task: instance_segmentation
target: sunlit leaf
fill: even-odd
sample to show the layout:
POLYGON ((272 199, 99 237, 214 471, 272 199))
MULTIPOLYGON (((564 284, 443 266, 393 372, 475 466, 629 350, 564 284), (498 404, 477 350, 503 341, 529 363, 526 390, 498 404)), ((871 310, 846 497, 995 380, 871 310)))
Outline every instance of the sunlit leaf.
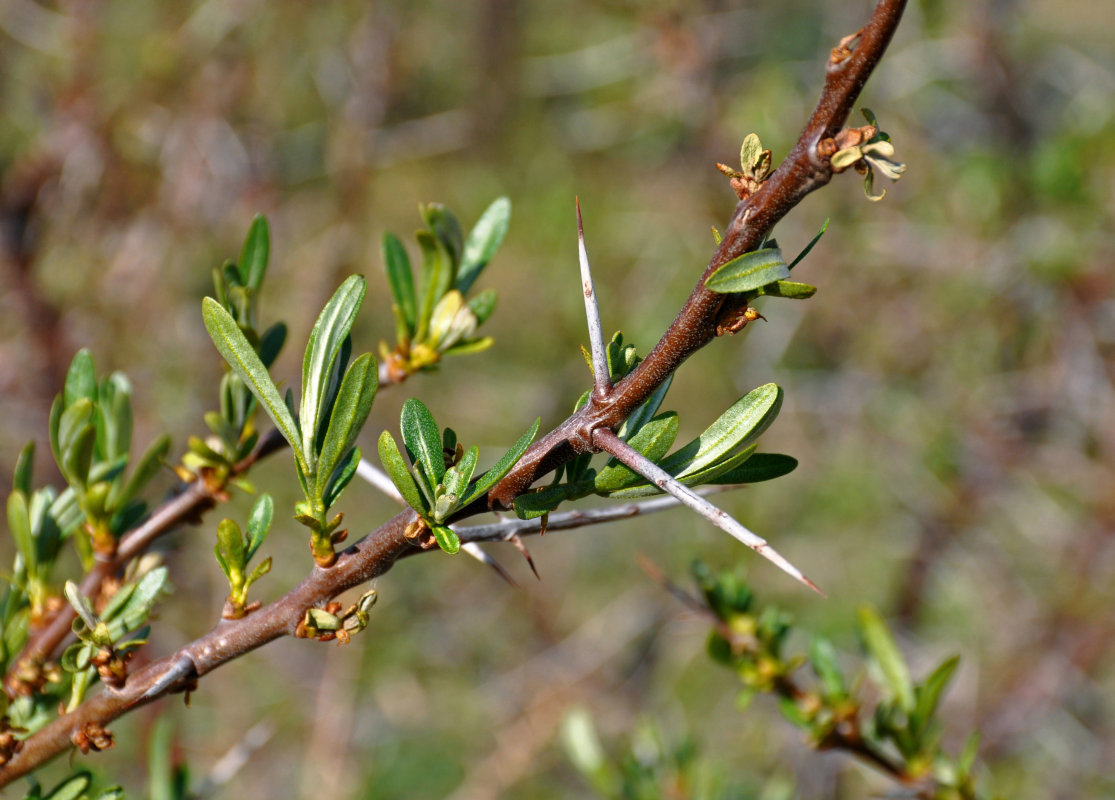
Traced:
POLYGON ((487 208, 469 234, 465 243, 455 287, 463 294, 467 294, 469 290, 501 245, 508 229, 511 211, 511 204, 508 198, 502 197, 497 199, 487 208))
POLYGON ((728 262, 716 270, 705 282, 707 288, 718 293, 736 293, 752 291, 771 283, 788 278, 790 273, 779 248, 771 247, 746 253, 728 262))

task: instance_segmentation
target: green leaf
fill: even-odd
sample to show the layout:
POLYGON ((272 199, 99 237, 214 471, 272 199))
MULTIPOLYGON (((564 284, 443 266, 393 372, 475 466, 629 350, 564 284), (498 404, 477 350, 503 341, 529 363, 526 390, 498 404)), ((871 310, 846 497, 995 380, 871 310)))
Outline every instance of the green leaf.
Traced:
POLYGON ((959 656, 953 656, 942 662, 926 680, 922 686, 916 687, 915 692, 916 701, 915 710, 911 717, 911 728, 917 728, 919 733, 927 729, 937 709, 941 697, 952 678, 959 664, 959 656))
POLYGON ((298 462, 305 470, 305 462, 297 426, 291 413, 259 357, 229 313, 214 300, 206 297, 203 301, 203 317, 206 328, 217 349, 262 405, 269 416, 291 446, 298 462))
POLYGON ((478 459, 478 448, 474 445, 465 454, 457 465, 447 470, 443 480, 446 493, 461 499, 475 470, 478 459))
POLYGON ((412 270, 408 255, 401 241, 392 233, 385 233, 382 240, 381 249, 385 270, 392 295, 406 323, 408 337, 414 337, 416 320, 416 304, 412 270))
POLYGON ((273 520, 273 502, 271 496, 265 493, 257 500, 252 509, 247 525, 248 543, 244 563, 249 562, 267 536, 273 520))
POLYGON ((65 581, 64 592, 66 598, 77 614, 80 619, 84 622, 88 629, 92 630, 96 628, 98 620, 97 616, 89 601, 81 592, 78 586, 73 581, 65 581))
POLYGON ((572 487, 567 484, 545 487, 540 490, 521 495, 514 499, 514 510, 519 518, 527 520, 536 518, 553 511, 570 496, 572 487))
POLYGON ((760 295, 778 297, 789 299, 807 299, 813 296, 817 290, 815 286, 798 282, 781 280, 766 286, 759 290, 760 295))
POLYGON ((674 373, 671 373, 648 398, 645 402, 636 409, 622 424, 617 434, 626 441, 645 424, 656 415, 673 381, 674 373))
POLYGON ((477 295, 468 301, 468 306, 476 318, 478 326, 484 323, 491 315, 494 311, 497 301, 497 292, 493 289, 487 289, 477 295))
POLYGON ((790 263, 787 268, 791 270, 806 257, 824 234, 831 220, 828 217, 819 231, 795 258, 790 263))
POLYGON ((662 461, 660 466, 679 479, 698 472, 720 460, 738 448, 749 446, 768 428, 778 414, 782 400, 782 390, 776 384, 770 383, 753 390, 735 403, 698 437, 662 461))
POLYGON ((366 292, 366 282, 361 275, 352 275, 343 282, 322 310, 309 337, 303 361, 301 404, 299 410, 301 441, 308 476, 315 474, 317 457, 315 443, 319 424, 328 401, 327 390, 338 357, 350 332, 366 292))
POLYGON ((903 712, 908 714, 915 709, 915 700, 913 686, 908 667, 887 625, 875 610, 865 606, 860 609, 858 614, 862 637, 867 651, 879 667, 886 681, 887 687, 903 712))
POLYGON ((831 643, 825 637, 815 636, 810 644, 809 659, 814 671, 820 680, 824 688, 824 694, 826 698, 842 698, 848 695, 843 675, 838 663, 836 653, 831 643))
POLYGON ((64 383, 63 400, 63 408, 67 409, 80 399, 88 399, 91 403, 97 400, 97 386, 94 363, 91 355, 88 349, 82 348, 75 355, 68 370, 64 383))
POLYGON ((45 796, 43 800, 79 800, 92 782, 92 775, 87 772, 81 772, 64 780, 56 786, 45 796))
POLYGON ((170 436, 165 434, 156 439, 148 448, 137 463, 131 475, 120 491, 111 498, 111 504, 115 509, 124 506, 140 493, 159 471, 163 465, 169 453, 171 442, 170 436))
POLYGON ((415 340, 421 341, 426 338, 432 313, 438 302, 452 284, 452 265, 435 236, 427 231, 417 231, 416 237, 422 253, 422 260, 419 277, 418 302, 415 332, 415 340))
POLYGON ((501 245, 508 229, 512 205, 507 197, 499 197, 487 208, 469 234, 465 243, 455 287, 465 295, 501 245))
MULTIPOLYGON (((86 486, 92 464, 95 446, 96 433, 93 426, 86 426, 78 429, 69 446, 63 453, 63 462, 59 465, 61 470, 66 477, 67 481, 84 490, 86 486)), ((78 401, 82 403, 88 401, 78 401)))
POLYGON ((286 325, 281 321, 271 326, 261 335, 258 351, 262 363, 268 368, 272 365, 280 352, 285 342, 288 332, 286 325))
POLYGON ((482 496, 509 472, 514 465, 524 454, 537 433, 540 426, 540 417, 531 427, 494 466, 485 473, 470 489, 464 498, 460 501, 459 506, 463 508, 482 496))
MULTIPOLYGON (((656 464, 669 450, 678 434, 679 420, 676 412, 667 412, 653 419, 638 430, 628 441, 629 445, 656 464)), ((610 493, 645 481, 644 477, 612 458, 597 474, 594 484, 596 493, 610 493)))
POLYGON ((9 529, 15 541, 16 546, 24 561, 29 575, 35 575, 38 559, 28 511, 27 497, 19 490, 10 493, 7 502, 7 518, 9 529))
POLYGON ((753 291, 766 285, 789 277, 789 269, 784 260, 779 248, 767 248, 743 254, 717 269, 705 282, 707 288, 718 293, 737 293, 753 291))
POLYGON ((371 354, 365 353, 356 359, 349 367, 344 376, 332 410, 326 434, 322 446, 317 471, 315 488, 319 497, 324 496, 327 486, 343 457, 351 448, 366 421, 374 400, 378 386, 378 371, 376 363, 371 354))
POLYGON ((144 574, 135 585, 135 589, 122 607, 117 610, 113 602, 116 598, 108 604, 113 607, 113 614, 108 613, 110 607, 106 606, 103 616, 106 620, 113 619, 113 629, 123 628, 123 632, 129 632, 138 629, 146 620, 152 607, 162 591, 167 581, 168 571, 165 566, 155 568, 144 574))
POLYGON ((751 174, 761 161, 763 149, 760 139, 756 133, 750 133, 744 138, 741 148, 740 158, 741 168, 744 173, 751 174))
POLYGON ((437 543, 441 550, 451 555, 458 553, 461 545, 459 537, 453 530, 446 526, 442 525, 434 525, 431 529, 437 543))
POLYGON ((272 567, 272 558, 269 556, 257 565, 245 580, 244 585, 245 591, 259 579, 270 572, 272 567))
POLYGON ((443 352, 442 356, 450 356, 470 354, 481 352, 490 348, 494 341, 493 337, 483 337, 476 339, 468 340, 454 345, 443 352))
MULTIPOLYGON (((430 230, 438 239, 452 263, 454 275, 460 263, 463 246, 463 233, 459 222, 454 214, 450 210, 440 203, 430 203, 421 209, 423 218, 430 230)), ((446 288, 451 288, 451 282, 446 288)))
POLYGON ((442 446, 442 438, 435 420, 427 407, 418 399, 410 398, 403 405, 400 425, 405 447, 412 462, 419 466, 426 480, 431 494, 436 487, 442 480, 446 469, 442 446))
POLYGON ((235 521, 225 518, 218 523, 216 552, 218 561, 229 580, 234 581, 243 571, 248 561, 245 551, 243 534, 235 521))
POLYGON ((32 491, 32 477, 35 448, 35 441, 33 440, 27 443, 21 451, 17 459, 13 474, 13 490, 20 491, 30 498, 32 491))
POLYGON ((796 459, 787 455, 770 453, 757 453, 748 458, 745 463, 740 466, 725 472, 707 481, 707 483, 724 485, 757 483, 781 477, 793 471, 799 463, 796 459))
POLYGON ((332 507, 337 501, 340 495, 350 482, 358 469, 362 454, 359 447, 353 447, 344 455, 332 475, 327 485, 324 500, 326 508, 332 507))
POLYGON ((258 292, 262 284, 269 260, 270 235, 269 228, 266 218, 258 214, 253 220, 241 250, 238 266, 241 284, 248 287, 252 290, 258 292))
POLYGON ((389 431, 383 431, 379 439, 378 448, 381 462, 392 481, 409 506, 421 514, 427 514, 428 506, 425 502, 393 437, 389 431))

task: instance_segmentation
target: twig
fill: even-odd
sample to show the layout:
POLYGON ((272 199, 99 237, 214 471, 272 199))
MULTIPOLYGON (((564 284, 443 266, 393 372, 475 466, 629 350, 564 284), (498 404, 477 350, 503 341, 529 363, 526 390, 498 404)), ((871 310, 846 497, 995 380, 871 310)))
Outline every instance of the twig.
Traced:
POLYGON ((605 397, 612 391, 599 307, 586 249, 579 198, 575 200, 578 232, 578 251, 581 277, 589 336, 594 377, 594 394, 599 400, 605 397))
POLYGON ((819 588, 797 568, 770 546, 767 541, 748 529, 728 514, 694 492, 608 429, 598 429, 595 433, 595 441, 604 450, 631 469, 642 475, 662 490, 670 494, 680 502, 773 563, 788 574, 823 596, 819 588))

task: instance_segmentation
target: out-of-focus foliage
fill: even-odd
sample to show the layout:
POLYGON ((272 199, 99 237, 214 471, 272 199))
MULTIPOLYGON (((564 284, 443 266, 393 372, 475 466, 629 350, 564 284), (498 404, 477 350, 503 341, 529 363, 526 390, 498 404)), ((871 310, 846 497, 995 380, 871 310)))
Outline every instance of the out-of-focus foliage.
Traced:
MULTIPOLYGON (((433 414, 494 454, 538 416, 556 422, 586 387, 572 197, 582 200, 605 323, 646 348, 672 318, 713 248, 709 225, 723 226, 736 199, 713 163, 733 160, 742 135, 755 130, 779 163, 811 110, 829 48, 863 21, 869 2, 453 2, 60 2, 8 1, 0 11, 0 210, 5 235, 0 267, 0 449, 9 472, 30 431, 41 432, 76 347, 86 345, 103 370, 127 369, 138 442, 169 426, 178 442, 200 431, 221 371, 196 312, 214 266, 236 251, 255 213, 268 213, 274 238, 264 315, 302 331, 347 273, 369 275, 365 340, 394 338, 388 290, 378 279, 382 233, 409 229, 417 203, 439 200, 475 220, 495 195, 512 197, 516 214, 499 260, 484 276, 502 298, 486 329, 495 347, 442 369, 440 395, 421 393, 433 414)), ((793 277, 820 287, 810 304, 758 301, 770 321, 697 354, 675 380, 669 400, 689 420, 711 419, 754 385, 777 381, 787 400, 764 446, 800 459, 796 473, 725 502, 827 590, 825 603, 756 572, 761 591, 844 651, 852 649, 860 604, 879 607, 919 676, 951 652, 964 658, 940 712, 950 752, 976 727, 995 793, 1014 798, 1110 794, 1115 718, 1111 464, 1115 463, 1115 304, 1112 299, 1115 63, 1104 3, 915 1, 863 101, 880 114, 910 168, 881 204, 868 205, 853 175, 808 199, 776 232, 786 254, 799 251, 828 216, 833 225, 793 277)), ((584 790, 556 739, 566 707, 586 705, 609 741, 648 715, 666 732, 693 731, 699 750, 756 792, 793 774, 798 796, 862 797, 887 785, 839 760, 816 757, 761 703, 742 716, 721 701, 734 679, 701 656, 705 625, 687 618, 632 565, 639 548, 676 576, 696 553, 724 565, 741 558, 739 546, 681 514, 532 542, 543 582, 516 593, 461 559, 413 558, 381 581, 380 606, 366 634, 345 649, 285 641, 209 677, 187 711, 168 702, 191 773, 207 787, 219 784, 221 757, 254 749, 261 718, 276 732, 228 784, 230 795, 569 798, 584 790)), ((212 560, 212 537, 179 535, 168 566, 208 563, 142 651, 162 652, 212 625, 230 588, 212 560)), ((262 600, 300 576, 306 557, 297 536, 272 536, 277 575, 251 590, 262 600)), ((121 744, 95 761, 140 794, 147 760, 121 744)), ((348 489, 345 520, 370 525, 395 511, 390 502, 348 489)), ((379 399, 367 429, 393 427, 404 392, 379 399)), ((287 469, 265 465, 254 479, 269 477, 295 499, 299 488, 287 469)), ((272 371, 293 386, 301 354, 288 347, 272 371)), ((118 722, 118 741, 141 741, 144 716, 118 722)), ((229 516, 247 519, 250 498, 229 516)))

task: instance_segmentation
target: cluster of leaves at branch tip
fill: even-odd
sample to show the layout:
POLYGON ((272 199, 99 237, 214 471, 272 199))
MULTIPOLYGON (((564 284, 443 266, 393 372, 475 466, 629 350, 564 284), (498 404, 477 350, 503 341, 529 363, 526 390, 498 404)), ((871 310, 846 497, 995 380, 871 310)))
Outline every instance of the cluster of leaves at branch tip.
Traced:
POLYGON ((128 472, 133 424, 130 380, 118 371, 98 381, 91 353, 84 349, 77 352, 68 370, 62 393, 55 398, 49 416, 49 438, 53 456, 69 488, 57 497, 49 490, 36 500, 29 491, 33 446, 25 448, 16 473, 16 484, 7 509, 26 568, 35 574, 54 558, 57 540, 74 534, 72 523, 79 522, 75 540, 84 568, 91 568, 95 553, 111 557, 121 534, 135 525, 146 513, 147 505, 138 495, 158 472, 170 449, 170 438, 164 435, 155 440, 137 461, 129 477, 128 472))
MULTIPOLYGON (((205 439, 191 436, 178 473, 183 480, 190 481, 202 476, 215 489, 222 489, 228 481, 249 493, 254 489, 245 479, 233 476, 234 466, 250 455, 259 439, 255 418, 259 403, 250 388, 237 370, 231 369, 224 373, 219 386, 219 408, 205 414, 204 420, 212 435, 205 439)), ((259 299, 269 260, 270 248, 270 232, 266 218, 258 216, 253 220, 243 244, 238 262, 227 261, 212 273, 215 301, 235 323, 265 369, 271 368, 286 340, 288 327, 280 321, 261 331, 259 325, 259 299)))
POLYGON ((90 601, 71 580, 65 583, 65 596, 77 614, 72 627, 78 641, 65 650, 60 661, 61 667, 72 676, 70 700, 66 708, 67 714, 81 704, 88 689, 97 678, 110 687, 119 688, 124 684, 127 673, 127 663, 139 647, 146 643, 150 630, 146 623, 155 604, 167 590, 168 572, 166 566, 158 566, 158 557, 150 555, 132 562, 125 576, 125 581, 107 602, 98 615, 90 601))
POLYGON ((907 165, 893 159, 895 151, 889 135, 878 128, 876 116, 867 108, 861 110, 869 125, 842 131, 836 138, 833 146, 837 151, 831 154, 830 163, 834 172, 839 173, 851 168, 864 175, 864 192, 868 199, 874 201, 882 200, 886 193, 885 187, 877 195, 874 191, 875 171, 893 181, 897 181, 907 169, 907 165))
POLYGON ((463 448, 452 428, 441 430, 427 407, 419 400, 411 398, 404 403, 401 414, 400 427, 409 467, 391 433, 385 430, 379 440, 379 455, 385 470, 407 504, 417 512, 419 518, 407 529, 407 536, 425 548, 436 545, 447 553, 456 554, 462 543, 449 524, 455 513, 482 499, 511 469, 523 455, 538 432, 540 424, 539 418, 490 469, 473 481, 479 458, 478 447, 463 448))
MULTIPOLYGON (((658 412, 672 382, 669 378, 627 418, 616 433, 619 437, 686 486, 747 484, 773 479, 789 473, 796 467, 798 461, 787 455, 756 453, 756 441, 776 418, 782 402, 782 390, 773 383, 759 387, 738 400, 698 437, 670 453, 679 429, 679 418, 675 411, 658 412)), ((559 468, 552 483, 522 495, 514 501, 515 512, 524 520, 546 515, 568 500, 574 500, 593 494, 604 497, 627 499, 659 494, 663 490, 612 457, 599 468, 590 466, 594 455, 585 453, 559 468)), ((634 345, 624 343, 622 332, 617 332, 607 346, 607 363, 613 383, 617 383, 640 362, 634 345)), ((575 407, 580 408, 589 399, 586 391, 575 407)), ((585 356, 591 370, 591 360, 586 352, 585 356)))
POLYGON ((741 146, 740 159, 741 170, 736 170, 723 163, 716 163, 717 169, 730 178, 730 185, 741 201, 750 197, 769 176, 772 168, 772 151, 763 148, 758 134, 750 133, 744 140, 741 146))
POLYGON ((269 494, 262 494, 250 512, 246 533, 242 531, 235 521, 227 518, 218 523, 216 546, 214 550, 217 561, 229 584, 229 593, 222 616, 227 619, 238 619, 258 607, 259 603, 247 604, 247 592, 252 584, 271 570, 272 560, 269 556, 261 562, 249 573, 248 564, 269 533, 273 518, 273 501, 269 494))
POLYGON ((737 702, 744 709, 757 694, 776 695, 785 718, 808 734, 814 747, 847 750, 876 764, 889 764, 893 777, 905 783, 925 782, 929 793, 919 795, 940 800, 977 799, 974 772, 979 739, 978 732, 971 735, 959 755, 951 756, 940 747, 942 725, 938 717, 940 701, 959 664, 958 656, 944 660, 920 683, 914 683, 906 661, 885 622, 874 609, 864 608, 859 611, 859 629, 868 660, 867 676, 882 699, 870 715, 865 714, 864 703, 858 696, 863 679, 849 683, 834 647, 825 637, 813 636, 807 655, 786 655, 785 647, 793 625, 789 614, 771 605, 761 608, 746 581, 736 572, 713 573, 700 562, 692 568, 705 604, 716 623, 707 644, 710 657, 735 671, 744 685, 737 702), (810 685, 798 678, 798 671, 808 662, 816 680, 810 685))
POLYGON ((367 288, 363 276, 354 275, 345 280, 325 306, 309 336, 303 360, 301 399, 296 416, 293 393, 289 388, 283 397, 269 374, 260 346, 254 345, 228 307, 209 297, 203 301, 203 319, 215 346, 290 444, 305 499, 297 504, 295 518, 311 530, 310 546, 316 563, 325 568, 335 562, 335 546, 344 539, 348 531, 338 530, 344 515, 329 516, 329 511, 354 475, 360 459, 360 450, 354 443, 368 416, 378 387, 378 369, 370 352, 350 361, 352 348, 350 333, 367 288))
POLYGON ((400 382, 415 372, 435 369, 444 356, 478 352, 491 346, 493 339, 476 335, 477 330, 493 313, 497 295, 491 288, 466 301, 469 290, 500 247, 507 231, 511 210, 510 200, 500 197, 489 206, 466 237, 457 218, 441 204, 419 206, 425 228, 415 234, 421 253, 417 285, 406 249, 395 234, 385 233, 382 242, 383 262, 393 300, 392 307, 396 331, 396 344, 392 349, 385 341, 380 344, 380 356, 393 382, 400 382))

